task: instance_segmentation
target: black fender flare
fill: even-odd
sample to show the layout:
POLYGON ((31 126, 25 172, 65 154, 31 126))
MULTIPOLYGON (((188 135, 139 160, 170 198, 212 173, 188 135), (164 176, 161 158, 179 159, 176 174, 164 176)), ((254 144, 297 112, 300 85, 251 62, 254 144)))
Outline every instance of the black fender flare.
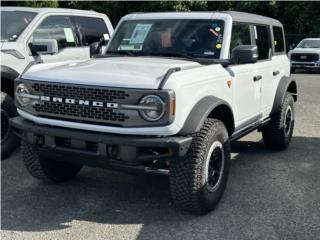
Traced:
POLYGON ((275 96, 273 105, 272 107, 271 114, 273 114, 279 111, 280 108, 286 93, 286 92, 290 92, 293 96, 295 101, 297 101, 297 85, 295 80, 291 77, 283 76, 280 80, 277 88, 275 96))
POLYGON ((9 67, 2 65, 1 66, 1 90, 6 93, 13 97, 14 87, 14 81, 19 75, 19 73, 13 69, 9 67))
POLYGON ((204 122, 215 109, 222 106, 229 109, 230 117, 232 119, 228 119, 229 123, 230 121, 230 126, 226 126, 228 130, 229 134, 231 134, 234 130, 234 119, 232 109, 229 103, 219 98, 212 96, 206 96, 196 103, 190 112, 181 130, 180 130, 179 134, 184 135, 188 135, 200 131, 201 127, 202 126, 204 122))
POLYGON ((19 73, 13 69, 9 67, 2 65, 1 66, 1 77, 2 77, 12 80, 16 79, 19 75, 19 73))

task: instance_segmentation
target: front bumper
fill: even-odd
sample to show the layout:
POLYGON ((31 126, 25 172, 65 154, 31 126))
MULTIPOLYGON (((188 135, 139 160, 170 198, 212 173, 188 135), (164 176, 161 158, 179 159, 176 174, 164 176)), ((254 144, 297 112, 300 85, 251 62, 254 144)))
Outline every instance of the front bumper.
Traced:
POLYGON ((115 134, 110 134, 81 130, 37 124, 21 117, 16 117, 9 120, 16 134, 24 140, 37 146, 39 150, 42 154, 46 154, 59 160, 75 162, 84 164, 103 167, 112 164, 137 166, 149 162, 156 160, 163 160, 181 157, 185 155, 192 141, 192 137, 172 136, 168 137, 146 136, 138 136, 115 134))
POLYGON ((291 61, 291 68, 304 68, 315 69, 319 69, 320 67, 320 61, 314 62, 301 62, 291 61))

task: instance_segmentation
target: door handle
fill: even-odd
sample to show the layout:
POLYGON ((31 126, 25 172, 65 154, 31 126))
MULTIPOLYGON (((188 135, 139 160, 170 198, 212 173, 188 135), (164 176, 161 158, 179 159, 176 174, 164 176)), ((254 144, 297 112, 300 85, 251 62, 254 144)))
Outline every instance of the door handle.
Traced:
POLYGON ((277 70, 273 72, 273 76, 275 76, 279 74, 281 72, 277 70))
POLYGON ((254 82, 258 81, 262 79, 262 76, 260 75, 256 75, 258 76, 254 76, 253 79, 254 82))

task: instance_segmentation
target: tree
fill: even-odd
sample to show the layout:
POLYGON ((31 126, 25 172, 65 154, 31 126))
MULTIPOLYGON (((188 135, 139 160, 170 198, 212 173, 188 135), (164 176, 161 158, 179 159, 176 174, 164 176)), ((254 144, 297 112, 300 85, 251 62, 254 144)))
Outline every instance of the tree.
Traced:
POLYGON ((283 1, 241 1, 237 2, 229 1, 148 1, 144 2, 140 1, 56 1, 43 1, 1 2, 1 5, 40 7, 58 7, 91 10, 107 14, 110 18, 112 23, 116 26, 121 17, 129 13, 138 12, 156 12, 179 11, 219 11, 228 10, 241 11, 263 15, 280 20, 284 25, 287 36, 298 36, 293 38, 295 42, 304 37, 311 36, 315 37, 320 35, 320 2, 312 1, 295 1, 291 2, 283 1))

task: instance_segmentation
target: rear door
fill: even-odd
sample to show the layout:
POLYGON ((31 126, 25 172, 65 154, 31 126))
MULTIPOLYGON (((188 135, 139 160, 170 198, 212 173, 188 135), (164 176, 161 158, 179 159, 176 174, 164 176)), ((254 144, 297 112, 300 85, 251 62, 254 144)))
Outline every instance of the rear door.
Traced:
POLYGON ((259 25, 257 24, 253 26, 254 28, 254 36, 255 44, 257 45, 258 49, 259 58, 254 70, 254 76, 258 76, 260 78, 261 96, 261 111, 263 116, 267 115, 270 110, 272 106, 274 97, 271 95, 275 92, 273 89, 276 83, 275 78, 280 76, 280 69, 278 73, 277 67, 273 58, 272 49, 272 36, 271 32, 272 30, 269 25, 259 25))
MULTIPOLYGON (((233 99, 234 113, 236 121, 236 131, 248 125, 257 121, 261 116, 261 83, 260 79, 255 79, 256 75, 258 75, 255 69, 257 69, 256 63, 252 64, 246 64, 232 65, 227 68, 230 74, 232 80, 233 92, 233 99)), ((233 48, 239 45, 250 45, 254 44, 254 38, 253 27, 248 23, 237 23, 233 23, 230 47, 231 53, 233 48)))

